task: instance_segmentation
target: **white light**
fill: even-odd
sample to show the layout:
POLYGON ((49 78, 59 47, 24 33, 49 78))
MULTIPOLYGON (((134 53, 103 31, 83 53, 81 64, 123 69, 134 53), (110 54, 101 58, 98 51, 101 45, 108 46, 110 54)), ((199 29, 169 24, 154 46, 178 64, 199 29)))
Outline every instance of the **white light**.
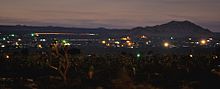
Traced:
POLYGON ((18 39, 18 41, 21 41, 21 39, 18 39))
POLYGON ((6 38, 3 38, 3 40, 6 40, 6 38))
POLYGON ((10 36, 14 37, 16 35, 13 34, 10 36))
POLYGON ((210 42, 210 40, 207 40, 207 42, 210 42))
POLYGON ((14 43, 18 46, 19 45, 18 42, 14 43))
POLYGON ((88 34, 92 36, 97 35, 95 34, 88 34))
POLYGON ((138 52, 137 57, 139 58, 141 56, 138 52))
POLYGON ((6 55, 6 58, 9 59, 11 57, 8 55, 6 55))
POLYGON ((2 48, 6 47, 4 46, 6 45, 1 45, 2 48))
POLYGON ((169 39, 173 40, 175 38, 172 37, 169 39))
POLYGON ((193 55, 192 54, 189 55, 192 59, 193 55))
POLYGON ((193 38, 189 38, 187 39, 191 41, 192 39, 193 38))
POLYGON ((147 46, 149 43, 150 42, 146 42, 147 46))
POLYGON ((47 40, 45 39, 41 39, 39 40, 45 42, 47 40))

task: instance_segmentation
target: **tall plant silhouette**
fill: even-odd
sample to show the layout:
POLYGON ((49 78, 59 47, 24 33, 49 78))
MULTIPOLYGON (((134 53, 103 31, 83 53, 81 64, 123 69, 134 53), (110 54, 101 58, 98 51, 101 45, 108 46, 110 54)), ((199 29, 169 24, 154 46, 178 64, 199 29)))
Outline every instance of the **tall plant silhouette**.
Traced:
POLYGON ((51 45, 51 53, 50 58, 48 62, 48 65, 52 68, 58 71, 62 78, 63 78, 63 79, 65 83, 68 79, 68 74, 70 67, 71 63, 70 65, 70 60, 68 52, 68 47, 67 45, 57 44, 58 43, 51 45))

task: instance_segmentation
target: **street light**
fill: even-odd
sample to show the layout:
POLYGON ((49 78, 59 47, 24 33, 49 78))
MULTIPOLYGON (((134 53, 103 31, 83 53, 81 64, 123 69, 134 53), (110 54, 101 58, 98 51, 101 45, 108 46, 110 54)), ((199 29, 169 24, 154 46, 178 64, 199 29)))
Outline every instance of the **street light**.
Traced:
POLYGON ((106 40, 105 42, 103 39, 102 44, 106 44, 106 40))
POLYGON ((138 57, 136 58, 140 58, 141 56, 141 54, 139 52, 136 56, 138 57))
POLYGON ((11 57, 8 55, 6 55, 6 59, 9 59, 11 57))
POLYGON ((165 46, 163 47, 169 47, 169 43, 167 42, 166 41, 163 45, 165 46))
POLYGON ((189 55, 192 59, 193 55, 192 54, 189 55))
POLYGON ((36 35, 34 34, 33 32, 31 35, 32 37, 36 35))
POLYGON ((62 40, 62 43, 66 43, 67 41, 66 40, 62 40))
POLYGON ((200 43, 201 45, 205 45, 207 43, 206 40, 201 40, 200 43))

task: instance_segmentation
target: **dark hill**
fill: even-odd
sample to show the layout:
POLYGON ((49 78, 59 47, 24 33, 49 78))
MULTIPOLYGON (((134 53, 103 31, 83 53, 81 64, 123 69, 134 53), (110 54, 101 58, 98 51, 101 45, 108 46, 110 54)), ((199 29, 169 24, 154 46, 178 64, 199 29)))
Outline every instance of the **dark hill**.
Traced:
POLYGON ((151 27, 144 27, 144 28, 142 27, 134 28, 132 33, 135 34, 145 34, 151 36, 167 36, 184 37, 212 37, 213 35, 213 33, 207 29, 203 28, 200 26, 188 21, 173 21, 166 23, 167 24, 158 25, 151 27))
POLYGON ((102 36, 111 36, 111 37, 127 35, 134 35, 132 36, 141 35, 153 36, 168 37, 172 36, 179 37, 195 37, 199 38, 204 37, 213 37, 214 34, 210 31, 209 30, 204 28, 189 21, 172 21, 165 24, 148 27, 138 27, 131 29, 115 29, 97 28, 83 28, 65 27, 57 27, 49 26, 45 27, 39 26, 33 26, 17 25, 13 26, 5 25, 0 25, 0 32, 3 33, 19 33, 23 34, 23 33, 42 32, 66 32, 71 33, 69 32, 76 33, 94 33, 99 34, 102 36))

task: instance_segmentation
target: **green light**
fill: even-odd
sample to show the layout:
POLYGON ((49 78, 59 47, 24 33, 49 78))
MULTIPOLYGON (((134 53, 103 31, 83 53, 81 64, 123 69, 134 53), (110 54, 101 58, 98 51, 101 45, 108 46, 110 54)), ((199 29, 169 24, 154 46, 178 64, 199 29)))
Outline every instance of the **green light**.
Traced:
POLYGON ((72 44, 68 43, 64 43, 65 46, 70 46, 72 44))
POLYGON ((16 35, 13 34, 10 36, 14 37, 16 35))
POLYGON ((3 38, 4 42, 6 39, 7 38, 3 38))
POLYGON ((34 36, 34 33, 32 33, 31 36, 34 36))
POLYGON ((66 40, 62 40, 63 44, 64 43, 68 42, 66 40))
POLYGON ((137 58, 140 58, 141 56, 141 54, 139 52, 137 55, 137 58))

